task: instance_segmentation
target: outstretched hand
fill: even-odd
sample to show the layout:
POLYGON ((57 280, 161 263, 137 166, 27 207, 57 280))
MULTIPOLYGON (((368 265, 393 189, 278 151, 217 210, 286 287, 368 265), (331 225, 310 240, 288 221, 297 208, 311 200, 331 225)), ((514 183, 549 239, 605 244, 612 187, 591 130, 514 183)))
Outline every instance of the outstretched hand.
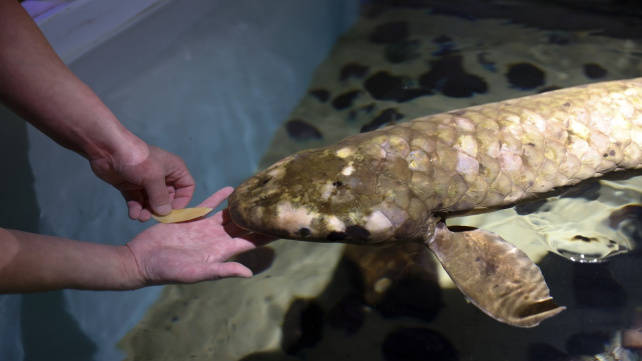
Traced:
MULTIPOLYGON (((192 283, 229 277, 252 277, 252 271, 240 263, 226 261, 235 255, 269 243, 276 238, 254 233, 241 229, 231 221, 228 210, 226 209, 208 218, 183 223, 165 224, 157 224, 145 230, 127 244, 136 261, 139 273, 141 286, 171 283, 192 283)), ((215 208, 232 193, 233 188, 229 187, 219 190, 198 206, 215 208)))
POLYGON ((92 170, 101 179, 120 190, 127 203, 129 217, 134 220, 145 221, 149 220, 153 212, 160 215, 166 215, 173 209, 180 209, 186 207, 191 200, 195 187, 195 183, 185 164, 181 158, 173 154, 153 146, 148 146, 149 151, 144 160, 128 164, 132 160, 115 157, 97 159, 90 162, 92 170))

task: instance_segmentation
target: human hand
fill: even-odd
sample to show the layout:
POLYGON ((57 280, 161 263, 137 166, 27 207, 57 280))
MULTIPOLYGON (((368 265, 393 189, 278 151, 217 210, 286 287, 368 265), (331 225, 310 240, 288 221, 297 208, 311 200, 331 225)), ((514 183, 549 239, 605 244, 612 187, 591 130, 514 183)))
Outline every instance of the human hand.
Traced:
POLYGON ((153 212, 160 215, 166 215, 173 209, 180 209, 186 207, 191 200, 195 187, 195 183, 185 164, 181 158, 173 154, 153 146, 147 146, 149 151, 135 159, 128 155, 114 155, 108 157, 90 160, 91 168, 99 178, 120 190, 127 203, 129 217, 134 220, 145 221, 149 220, 153 212))
MULTIPOLYGON (((136 261, 140 279, 136 283, 139 287, 151 285, 171 283, 190 283, 232 277, 252 277, 252 271, 240 263, 226 261, 235 255, 269 243, 276 238, 254 233, 241 229, 231 221, 228 210, 225 209, 208 218, 181 223, 165 224, 157 224, 145 230, 127 244, 136 261)), ((214 194, 198 206, 215 208, 232 193, 233 188, 227 186, 214 194)))

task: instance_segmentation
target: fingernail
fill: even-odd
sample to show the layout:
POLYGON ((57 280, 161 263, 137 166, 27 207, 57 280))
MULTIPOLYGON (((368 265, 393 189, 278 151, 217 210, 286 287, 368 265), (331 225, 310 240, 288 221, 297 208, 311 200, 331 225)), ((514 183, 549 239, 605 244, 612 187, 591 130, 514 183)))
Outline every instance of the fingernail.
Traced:
POLYGON ((172 209, 171 205, 167 204, 166 204, 164 205, 163 205, 156 207, 156 211, 158 215, 165 215, 169 214, 172 210, 172 209))

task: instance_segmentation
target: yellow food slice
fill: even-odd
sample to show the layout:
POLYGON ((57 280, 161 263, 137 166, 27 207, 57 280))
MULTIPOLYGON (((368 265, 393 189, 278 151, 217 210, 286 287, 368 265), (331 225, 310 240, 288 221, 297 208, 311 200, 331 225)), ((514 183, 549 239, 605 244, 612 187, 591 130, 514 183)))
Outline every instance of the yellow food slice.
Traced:
POLYGON ((211 212, 214 208, 202 207, 197 207, 193 208, 176 209, 171 211, 168 215, 162 216, 156 215, 152 215, 153 218, 159 222, 164 223, 172 223, 183 222, 195 219, 206 215, 211 212))

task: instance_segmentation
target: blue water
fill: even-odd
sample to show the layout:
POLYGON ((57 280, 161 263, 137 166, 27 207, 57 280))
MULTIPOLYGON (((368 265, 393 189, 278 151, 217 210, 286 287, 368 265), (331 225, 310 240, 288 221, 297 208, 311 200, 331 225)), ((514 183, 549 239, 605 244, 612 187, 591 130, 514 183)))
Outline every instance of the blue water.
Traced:
MULTIPOLYGON (((222 1, 192 2, 186 7, 182 1, 166 2, 153 8, 161 10, 138 15, 147 17, 70 64, 71 69, 99 95, 125 125, 144 140, 178 154, 187 162, 197 183, 194 205, 223 186, 236 184, 253 172, 269 141, 269 136, 297 102, 313 71, 336 39, 355 18, 357 2, 327 1, 306 4, 285 0, 273 2, 248 1, 240 3, 222 1), (317 39, 313 48, 300 51, 309 38, 317 39)), ((0 160, 3 171, 0 180, 0 226, 107 244, 123 244, 147 226, 128 220, 125 205, 119 193, 95 177, 84 159, 62 148, 1 107, 0 160)), ((0 296, 0 360, 112 360, 124 357, 116 344, 143 316, 163 288, 152 287, 131 292, 92 292, 68 290, 44 294, 0 296)))

